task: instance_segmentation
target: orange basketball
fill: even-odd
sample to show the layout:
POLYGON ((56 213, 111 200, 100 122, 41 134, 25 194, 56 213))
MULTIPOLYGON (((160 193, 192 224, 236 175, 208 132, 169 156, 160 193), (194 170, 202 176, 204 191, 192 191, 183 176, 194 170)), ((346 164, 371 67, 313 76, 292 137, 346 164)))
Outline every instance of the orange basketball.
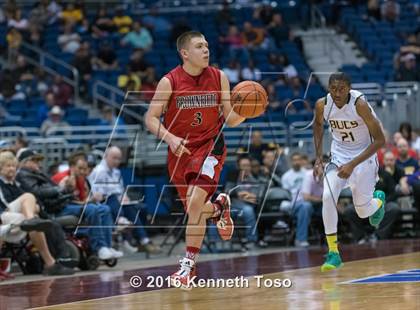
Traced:
POLYGON ((235 112, 242 116, 246 118, 254 118, 259 116, 264 113, 268 103, 267 98, 267 94, 264 88, 258 83, 254 81, 243 81, 235 86, 232 91, 231 96, 231 103, 235 112))

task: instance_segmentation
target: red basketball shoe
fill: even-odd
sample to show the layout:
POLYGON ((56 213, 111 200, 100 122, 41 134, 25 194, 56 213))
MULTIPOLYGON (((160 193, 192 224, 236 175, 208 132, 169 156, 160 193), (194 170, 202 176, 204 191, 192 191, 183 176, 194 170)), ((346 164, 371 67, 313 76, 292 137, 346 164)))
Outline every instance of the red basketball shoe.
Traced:
POLYGON ((195 280, 196 274, 195 262, 192 260, 185 257, 179 261, 180 263, 180 269, 176 272, 170 276, 171 287, 172 286, 183 289, 184 290, 191 290, 193 286, 192 287, 192 282, 195 280))
POLYGON ((220 193, 216 199, 215 203, 219 203, 222 207, 222 212, 220 218, 217 222, 216 227, 217 225, 218 232, 222 240, 230 240, 233 234, 234 229, 234 225, 230 212, 230 207, 231 203, 229 195, 224 193, 220 193))

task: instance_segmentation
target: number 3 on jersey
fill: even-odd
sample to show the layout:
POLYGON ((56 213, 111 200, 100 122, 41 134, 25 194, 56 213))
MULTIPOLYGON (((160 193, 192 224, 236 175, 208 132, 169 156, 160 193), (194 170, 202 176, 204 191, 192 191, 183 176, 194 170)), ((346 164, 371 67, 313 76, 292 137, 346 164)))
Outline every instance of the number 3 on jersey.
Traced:
POLYGON ((342 141, 345 142, 354 142, 355 140, 353 135, 352 132, 340 132, 340 133, 342 137, 342 141))
POLYGON ((198 126, 202 124, 202 113, 200 112, 196 112, 194 115, 194 120, 191 124, 191 126, 198 126))

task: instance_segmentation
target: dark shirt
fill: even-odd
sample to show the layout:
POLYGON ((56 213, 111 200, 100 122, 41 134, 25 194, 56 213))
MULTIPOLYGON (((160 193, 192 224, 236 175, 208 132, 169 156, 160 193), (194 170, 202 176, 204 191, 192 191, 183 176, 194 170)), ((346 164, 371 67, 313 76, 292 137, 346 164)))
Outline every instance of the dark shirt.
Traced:
POLYGON ((416 159, 410 157, 410 158, 405 161, 402 161, 399 159, 396 160, 396 166, 401 167, 399 168, 403 169, 405 175, 408 176, 413 174, 417 171, 419 170, 419 166, 417 160, 414 160, 416 159))
POLYGON ((0 208, 3 211, 8 208, 8 203, 12 202, 25 193, 20 187, 18 183, 16 181, 11 183, 5 182, 5 180, 1 178, 0 179, 0 208))
POLYGON ((379 179, 376 185, 376 190, 382 190, 386 195, 387 201, 394 201, 396 200, 398 196, 395 190, 398 183, 390 173, 382 168, 380 168, 378 173, 379 177, 379 179))

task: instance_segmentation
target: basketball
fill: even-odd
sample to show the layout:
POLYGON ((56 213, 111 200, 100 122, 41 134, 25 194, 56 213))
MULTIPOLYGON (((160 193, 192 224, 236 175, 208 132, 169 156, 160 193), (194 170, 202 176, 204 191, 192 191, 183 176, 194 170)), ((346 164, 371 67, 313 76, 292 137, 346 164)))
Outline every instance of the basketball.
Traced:
POLYGON ((258 83, 254 81, 243 81, 235 86, 232 91, 231 96, 231 103, 235 112, 242 116, 246 118, 254 118, 259 116, 264 113, 268 103, 267 98, 267 93, 265 89, 258 83))

